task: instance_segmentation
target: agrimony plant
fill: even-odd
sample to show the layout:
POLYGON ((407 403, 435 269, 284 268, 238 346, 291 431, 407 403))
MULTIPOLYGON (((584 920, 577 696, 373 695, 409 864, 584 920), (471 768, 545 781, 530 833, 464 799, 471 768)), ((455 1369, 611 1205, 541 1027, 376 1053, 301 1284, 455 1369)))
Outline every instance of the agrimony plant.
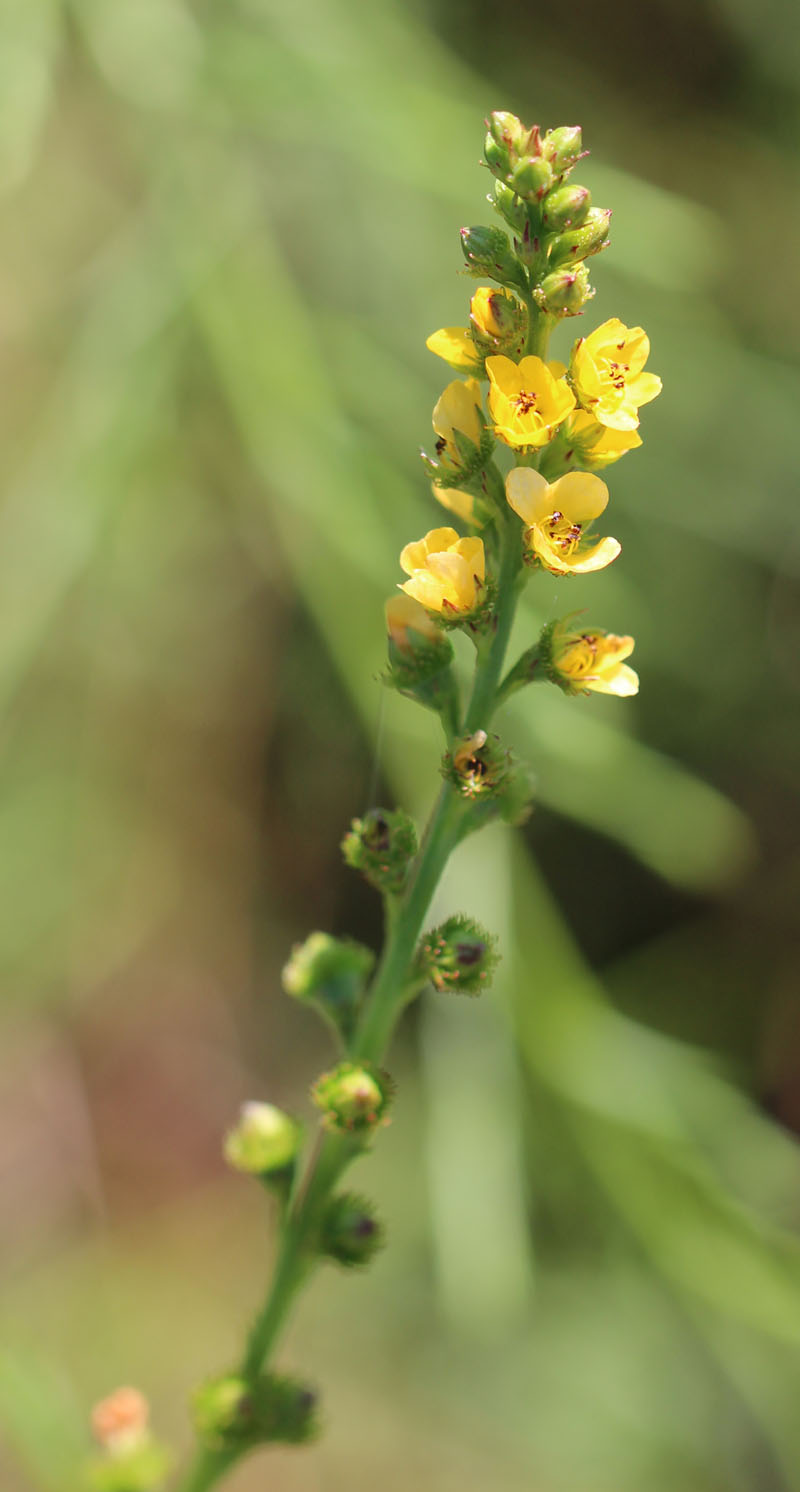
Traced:
MULTIPOLYGON (((194 1398, 197 1455, 177 1484, 178 1492, 208 1492, 246 1452, 270 1442, 302 1443, 316 1433, 316 1395, 306 1383, 276 1372, 271 1364, 291 1303, 324 1261, 363 1268, 384 1239, 371 1202, 340 1187, 345 1171, 376 1141, 391 1104, 394 1083, 382 1064, 404 1007, 424 988, 476 995, 488 986, 496 957, 493 937, 465 915, 424 931, 429 904, 448 858, 459 842, 497 816, 517 823, 530 805, 527 778, 493 729, 496 710, 514 691, 541 680, 572 694, 633 695, 639 680, 627 662, 634 640, 584 623, 573 613, 549 625, 509 667, 508 642, 520 591, 540 570, 562 577, 599 571, 617 559, 621 545, 601 530, 610 492, 598 473, 640 444, 639 408, 659 394, 661 380, 644 369, 650 348, 644 331, 612 317, 573 343, 568 364, 548 359, 549 338, 560 322, 582 313, 592 297, 588 260, 607 247, 610 211, 593 206, 589 190, 571 177, 584 152, 579 127, 528 128, 510 113, 496 112, 488 120, 484 157, 495 179, 491 203, 503 225, 463 228, 461 242, 468 273, 483 281, 471 297, 467 326, 436 330, 426 345, 456 372, 433 409, 434 444, 422 457, 436 499, 452 520, 406 545, 399 558, 405 578, 386 606, 388 662, 384 683, 438 715, 444 733, 443 780, 422 839, 402 809, 375 808, 352 824, 343 841, 344 858, 383 896, 386 931, 380 958, 359 944, 317 931, 292 952, 283 974, 286 993, 315 1006, 337 1043, 336 1061, 311 1087, 322 1131, 308 1158, 305 1126, 266 1102, 248 1102, 224 1143, 229 1165, 258 1179, 276 1198, 279 1240, 271 1286, 237 1365, 200 1386, 194 1398), (453 667, 452 630, 461 630, 475 647, 470 694, 463 698, 453 667)), ((164 1483, 169 1459, 149 1433, 145 1401, 126 1388, 98 1406, 93 1419, 101 1448, 88 1480, 100 1492, 153 1492, 164 1483)))

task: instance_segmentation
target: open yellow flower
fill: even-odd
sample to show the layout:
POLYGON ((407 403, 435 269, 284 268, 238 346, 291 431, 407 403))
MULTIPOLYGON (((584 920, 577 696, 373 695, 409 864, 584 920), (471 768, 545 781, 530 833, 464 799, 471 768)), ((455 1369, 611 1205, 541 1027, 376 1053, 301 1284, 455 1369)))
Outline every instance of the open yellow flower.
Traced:
POLYGON ((541 447, 551 439, 554 432, 575 406, 575 397, 563 376, 564 367, 558 363, 547 364, 539 357, 530 354, 516 364, 506 356, 487 357, 485 370, 490 379, 489 406, 494 423, 495 434, 508 445, 516 448, 541 447))
POLYGON ((634 649, 634 639, 629 636, 620 636, 596 630, 578 631, 569 627, 570 618, 554 625, 550 641, 550 666, 561 686, 571 693, 595 691, 626 698, 638 693, 639 681, 636 672, 624 662, 634 649))
POLYGON ((584 535, 584 527, 605 510, 609 496, 607 487, 598 477, 582 472, 569 472, 550 485, 538 471, 521 466, 511 471, 506 478, 506 500, 527 526, 523 537, 530 560, 555 574, 581 574, 604 568, 618 556, 621 546, 614 538, 591 539, 584 535))
POLYGON ((426 347, 461 372, 482 374, 484 358, 488 352, 522 352, 527 336, 527 315, 521 303, 509 291, 495 287, 480 287, 472 297, 470 308, 470 328, 442 328, 427 338, 426 347))
POLYGON ((472 613, 482 600, 485 576, 484 545, 478 537, 461 538, 453 528, 443 527, 431 531, 421 540, 407 544, 400 555, 400 565, 410 578, 399 587, 428 610, 451 617, 472 613))
POLYGON ((650 350, 649 339, 641 327, 628 328, 616 317, 604 323, 586 338, 580 338, 573 348, 570 368, 579 403, 602 424, 617 431, 632 431, 638 426, 638 407, 655 398, 662 389, 661 378, 642 371, 650 350))

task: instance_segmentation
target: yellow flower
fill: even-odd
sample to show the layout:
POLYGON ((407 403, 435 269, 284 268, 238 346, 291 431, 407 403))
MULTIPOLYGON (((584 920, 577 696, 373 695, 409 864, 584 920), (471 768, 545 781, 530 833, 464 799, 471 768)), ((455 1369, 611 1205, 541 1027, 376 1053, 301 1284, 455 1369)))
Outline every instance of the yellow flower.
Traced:
POLYGON ((541 358, 531 355, 523 358, 518 364, 503 356, 488 357, 486 361, 486 372, 490 379, 489 404, 496 435, 511 447, 540 447, 550 440, 554 432, 575 406, 575 398, 563 376, 564 368, 560 363, 546 364, 541 358))
POLYGON ((662 389, 660 377, 642 371, 650 351, 649 340, 641 327, 627 328, 618 318, 611 318, 587 337, 578 340, 573 349, 571 360, 571 373, 580 404, 602 424, 617 431, 632 431, 638 426, 638 407, 655 398, 662 389))
POLYGON ((573 413, 562 428, 561 436, 570 451, 576 452, 582 465, 597 470, 615 462, 625 453, 642 445, 642 439, 635 429, 621 430, 605 426, 584 410, 580 409, 573 413))
POLYGON ((569 618, 554 625, 550 641, 550 664, 559 684, 569 693, 594 691, 624 697, 635 695, 638 691, 639 681, 636 672, 623 661, 634 649, 634 638, 592 630, 578 631, 569 629, 569 618))
POLYGON ((480 287, 470 300, 470 328, 442 328, 427 338, 426 347, 461 372, 482 374, 484 358, 488 352, 521 352, 527 338, 527 315, 525 309, 509 291, 498 288, 480 287))
POLYGON ((385 614, 388 636, 400 653, 414 656, 420 644, 409 639, 409 631, 417 635, 419 639, 430 644, 439 645, 444 637, 441 627, 436 624, 422 605, 409 594, 399 594, 391 597, 385 604, 385 614))
POLYGON ((443 487, 434 482, 432 486, 433 494, 439 503, 464 521, 479 526, 484 520, 477 514, 475 498, 469 493, 461 489, 443 487))
POLYGON ((608 488, 598 477, 582 472, 569 472, 550 485, 538 471, 521 466, 511 471, 506 478, 506 493, 509 504, 527 525, 523 538, 532 561, 555 574, 580 574, 597 570, 610 564, 620 552, 621 545, 614 538, 588 539, 583 534, 584 526, 604 511, 608 501, 608 488))
POLYGON ((401 553, 399 564, 410 578, 399 587, 427 609, 448 616, 471 613, 481 601, 485 576, 485 560, 483 543, 478 537, 461 538, 453 528, 443 527, 431 531, 421 540, 408 544, 401 553))
POLYGON ((481 396, 480 385, 476 379, 455 380, 446 387, 435 406, 432 419, 434 430, 437 436, 436 449, 439 465, 450 474, 457 474, 469 470, 471 465, 477 465, 483 430, 481 414, 481 396), (457 434, 464 436, 477 448, 474 462, 464 459, 459 449, 457 434))

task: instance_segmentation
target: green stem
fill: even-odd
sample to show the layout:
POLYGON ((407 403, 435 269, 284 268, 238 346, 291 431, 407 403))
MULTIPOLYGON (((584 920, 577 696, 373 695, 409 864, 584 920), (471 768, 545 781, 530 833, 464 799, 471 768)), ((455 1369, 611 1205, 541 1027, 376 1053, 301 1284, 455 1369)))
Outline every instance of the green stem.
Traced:
MULTIPOLYGON (((351 1050, 354 1060, 381 1062, 406 1000, 408 972, 431 900, 445 866, 464 829, 470 806, 448 782, 440 790, 407 888, 392 917, 383 952, 351 1050)), ((311 1163, 304 1184, 283 1224, 279 1251, 268 1295, 250 1330, 240 1373, 248 1381, 256 1377, 268 1361, 298 1290, 314 1266, 313 1236, 318 1219, 340 1175, 363 1148, 352 1136, 328 1133, 311 1163)), ((522 561, 519 525, 511 513, 500 515, 500 561, 492 631, 479 648, 472 694, 461 726, 464 734, 487 728, 500 699, 500 682, 517 602, 517 580, 522 561)), ((200 1450, 175 1492, 209 1492, 242 1455, 241 1449, 200 1450)), ((530 302, 531 322, 527 351, 545 357, 552 321, 530 302)))

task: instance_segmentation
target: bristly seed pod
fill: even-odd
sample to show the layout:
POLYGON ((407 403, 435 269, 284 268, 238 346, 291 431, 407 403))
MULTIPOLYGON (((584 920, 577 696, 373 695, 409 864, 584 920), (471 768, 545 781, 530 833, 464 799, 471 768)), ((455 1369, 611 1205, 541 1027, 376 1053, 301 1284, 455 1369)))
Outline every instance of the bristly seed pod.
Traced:
POLYGON ((362 873, 367 881, 381 892, 399 894, 405 885, 410 865, 417 852, 417 838, 415 826, 410 818, 403 810, 371 809, 362 819, 354 819, 341 845, 345 863, 362 873))
POLYGON ((492 972, 497 965, 496 940, 473 919, 457 914, 423 936, 417 951, 414 964, 414 975, 427 978, 437 990, 477 996, 490 986, 492 972))
POLYGON ((343 1193, 332 1198, 325 1212, 320 1229, 319 1252, 345 1267, 361 1267, 367 1265, 385 1242, 384 1230, 371 1203, 353 1193, 343 1193))
POLYGON ((198 1435, 210 1449, 241 1449, 267 1442, 304 1443, 313 1438, 319 1430, 316 1416, 317 1394, 305 1384, 286 1376, 268 1373, 251 1380, 234 1374, 220 1376, 200 1385, 193 1397, 193 1416, 198 1435))

